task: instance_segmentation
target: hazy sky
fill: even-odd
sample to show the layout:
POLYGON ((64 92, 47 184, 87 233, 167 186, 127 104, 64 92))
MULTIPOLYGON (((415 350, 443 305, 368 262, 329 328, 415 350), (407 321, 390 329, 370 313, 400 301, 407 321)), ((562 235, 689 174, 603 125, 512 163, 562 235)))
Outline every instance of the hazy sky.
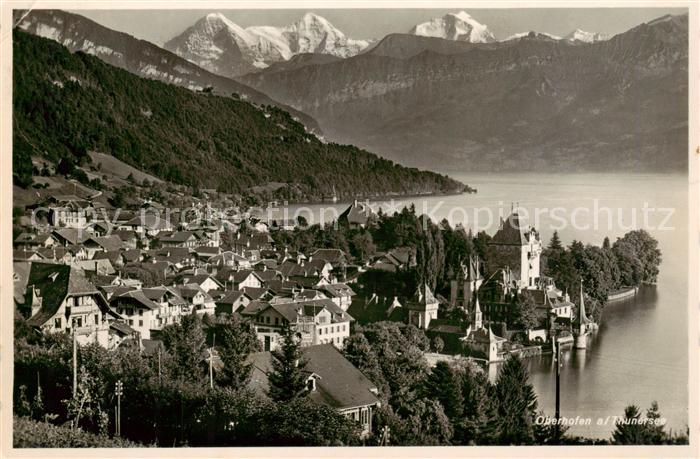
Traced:
MULTIPOLYGON (((407 32, 413 25, 460 9, 295 9, 259 10, 93 10, 71 11, 85 16, 103 25, 155 43, 161 44, 183 31, 203 16, 211 12, 221 12, 240 26, 263 25, 281 26, 293 23, 305 12, 311 11, 324 17, 351 38, 381 38, 390 33, 407 32)), ((612 35, 625 31, 637 25, 667 14, 682 14, 688 10, 681 8, 660 8, 548 8, 526 9, 465 9, 473 18, 487 26, 497 38, 501 39, 516 33, 532 30, 560 35, 564 35, 577 28, 593 32, 599 32, 612 35)))

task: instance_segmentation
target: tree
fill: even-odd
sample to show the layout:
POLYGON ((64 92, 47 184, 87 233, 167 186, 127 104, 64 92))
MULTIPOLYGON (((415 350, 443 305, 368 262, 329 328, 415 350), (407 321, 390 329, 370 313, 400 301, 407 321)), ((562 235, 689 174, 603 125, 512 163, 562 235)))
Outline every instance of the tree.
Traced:
POLYGON ((173 366, 172 370, 174 377, 189 381, 196 381, 202 379, 204 375, 202 364, 206 347, 205 337, 200 319, 195 313, 182 317, 179 323, 166 326, 162 331, 162 339, 167 349, 173 356, 172 362, 173 366))
POLYGON ((362 332, 355 332, 346 339, 343 351, 345 357, 367 377, 371 381, 377 386, 381 397, 387 399, 389 389, 381 368, 378 357, 366 337, 362 332))
POLYGON ((81 367, 78 376, 77 390, 73 397, 63 401, 66 405, 69 419, 71 419, 71 428, 75 429, 80 427, 81 421, 85 420, 86 422, 97 424, 100 434, 106 434, 109 421, 109 415, 101 409, 98 391, 99 382, 97 378, 89 374, 83 365, 81 367))
POLYGON ((617 421, 615 429, 612 435, 613 444, 628 445, 655 444, 664 444, 669 440, 669 436, 664 432, 661 421, 662 417, 659 411, 658 403, 655 400, 647 411, 646 418, 642 418, 641 413, 638 407, 634 405, 630 405, 625 408, 624 418, 617 421))
POLYGON ((562 244, 557 231, 554 231, 554 232, 547 248, 550 250, 562 250, 563 248, 562 244))
POLYGON ((216 339, 216 343, 223 366, 218 378, 226 385, 238 389, 244 387, 250 377, 251 365, 245 362, 250 353, 259 350, 260 344, 253 327, 249 322, 241 320, 235 316, 229 316, 217 320, 214 327, 216 339))
POLYGON ((400 410, 395 411, 391 406, 382 406, 376 411, 375 423, 376 429, 380 430, 385 426, 389 427, 391 445, 411 446, 448 445, 453 433, 453 428, 438 401, 421 398, 413 401, 400 410))
POLYGON ((630 405, 625 408, 624 418, 616 422, 616 428, 612 435, 613 443, 627 445, 637 445, 645 443, 645 428, 640 423, 641 414, 638 407, 634 405, 630 405))
POLYGON ((625 273, 633 272, 640 267, 636 266, 625 266, 631 260, 637 259, 641 267, 641 278, 639 282, 655 283, 659 272, 659 266, 661 262, 661 252, 658 248, 658 241, 652 237, 649 233, 644 230, 636 230, 627 233, 613 244, 613 250, 616 254, 623 253, 625 254, 620 270, 625 273))
POLYGON ((494 421, 497 433, 497 443, 504 445, 514 445, 531 444, 534 439, 533 423, 536 415, 537 399, 533 386, 529 381, 529 375, 522 361, 517 356, 510 356, 503 365, 498 375, 493 394, 497 404, 497 416, 494 421))
POLYGON ((359 425, 339 413, 331 407, 314 403, 307 398, 296 398, 285 403, 271 404, 258 415, 253 417, 251 423, 254 430, 254 444, 266 446, 329 446, 360 445, 359 425))
POLYGON ((530 330, 536 328, 539 324, 539 318, 536 311, 536 305, 534 299, 530 293, 524 290, 517 296, 514 312, 513 325, 517 328, 525 330, 530 330))
POLYGON ((270 385, 268 394, 274 401, 289 401, 306 394, 306 377, 301 373, 307 362, 301 359, 300 342, 300 336, 291 326, 289 322, 285 322, 282 327, 280 334, 281 339, 280 348, 272 352, 273 358, 272 363, 273 371, 268 377, 270 385))
POLYGON ((424 384, 423 392, 426 397, 439 401, 443 408, 445 414, 453 424, 461 419, 463 412, 463 407, 464 399, 462 393, 461 380, 447 362, 443 361, 439 361, 428 376, 424 384))
POLYGON ((366 260, 375 253, 376 247, 374 243, 370 232, 361 232, 354 235, 351 240, 351 245, 354 254, 358 256, 362 261, 366 260))
POLYGON ((462 422, 457 427, 457 434, 461 444, 489 444, 493 442, 493 421, 495 417, 496 401, 490 398, 491 385, 483 370, 471 364, 463 368, 461 376, 462 392, 464 401, 462 422))

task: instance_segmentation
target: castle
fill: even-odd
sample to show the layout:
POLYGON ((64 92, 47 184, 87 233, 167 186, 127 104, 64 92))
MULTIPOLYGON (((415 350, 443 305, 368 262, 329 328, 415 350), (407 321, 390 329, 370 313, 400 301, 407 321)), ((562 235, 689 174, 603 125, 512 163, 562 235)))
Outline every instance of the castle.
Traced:
POLYGON ((540 258, 542 251, 542 244, 538 232, 533 228, 521 226, 520 217, 516 210, 506 220, 501 219, 499 229, 489 244, 493 250, 498 264, 495 268, 507 268, 510 274, 510 281, 513 287, 520 289, 527 288, 536 288, 537 280, 540 276, 540 258))

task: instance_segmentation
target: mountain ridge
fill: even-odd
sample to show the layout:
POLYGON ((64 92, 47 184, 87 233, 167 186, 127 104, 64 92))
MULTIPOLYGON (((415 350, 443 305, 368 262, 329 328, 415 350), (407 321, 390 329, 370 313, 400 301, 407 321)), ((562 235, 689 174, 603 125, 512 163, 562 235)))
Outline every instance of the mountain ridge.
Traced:
POLYGON ((38 154, 55 163, 67 162, 80 166, 89 162, 88 151, 108 153, 129 165, 173 183, 196 187, 216 188, 229 193, 245 194, 271 183, 281 184, 272 198, 293 201, 317 200, 335 191, 342 198, 382 195, 400 195, 463 192, 464 185, 444 175, 404 167, 353 146, 322 142, 287 113, 274 106, 257 106, 245 101, 204 92, 196 93, 184 88, 138 77, 125 70, 106 64, 98 58, 82 52, 73 53, 55 41, 13 29, 13 70, 24 77, 15 79, 13 90, 13 173, 20 182, 28 182, 22 174, 32 174, 31 157, 38 154))
POLYGON ((397 34, 387 36, 369 51, 342 61, 304 67, 268 74, 264 71, 244 76, 240 80, 317 118, 329 138, 360 145, 386 157, 415 166, 439 163, 446 167, 467 167, 471 170, 605 170, 622 167, 632 170, 683 170, 687 163, 687 45, 688 35, 687 14, 642 24, 607 40, 593 43, 525 39, 491 43, 469 43, 397 34))
POLYGON ((310 116, 272 99, 263 93, 242 83, 210 72, 152 43, 103 26, 83 16, 59 10, 37 10, 17 10, 13 11, 13 21, 21 30, 59 42, 73 52, 82 51, 96 56, 109 64, 126 70, 137 75, 196 90, 212 87, 215 93, 229 96, 233 93, 254 103, 279 106, 283 110, 290 112, 305 124, 309 130, 321 134, 318 123, 310 116))

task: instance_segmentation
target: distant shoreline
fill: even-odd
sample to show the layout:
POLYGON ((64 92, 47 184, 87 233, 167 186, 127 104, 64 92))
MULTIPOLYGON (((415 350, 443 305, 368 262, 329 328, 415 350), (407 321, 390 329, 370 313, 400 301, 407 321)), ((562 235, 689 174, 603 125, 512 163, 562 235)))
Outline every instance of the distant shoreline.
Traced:
POLYGON ((395 198, 402 199, 408 199, 424 197, 455 196, 467 194, 477 194, 479 190, 471 189, 474 191, 460 191, 423 193, 401 194, 386 194, 365 196, 353 198, 341 198, 335 202, 327 200, 316 200, 293 202, 288 202, 287 205, 294 205, 298 206, 303 205, 314 205, 327 204, 331 205, 350 204, 356 200, 359 202, 363 202, 367 200, 380 201, 384 201, 395 198))

